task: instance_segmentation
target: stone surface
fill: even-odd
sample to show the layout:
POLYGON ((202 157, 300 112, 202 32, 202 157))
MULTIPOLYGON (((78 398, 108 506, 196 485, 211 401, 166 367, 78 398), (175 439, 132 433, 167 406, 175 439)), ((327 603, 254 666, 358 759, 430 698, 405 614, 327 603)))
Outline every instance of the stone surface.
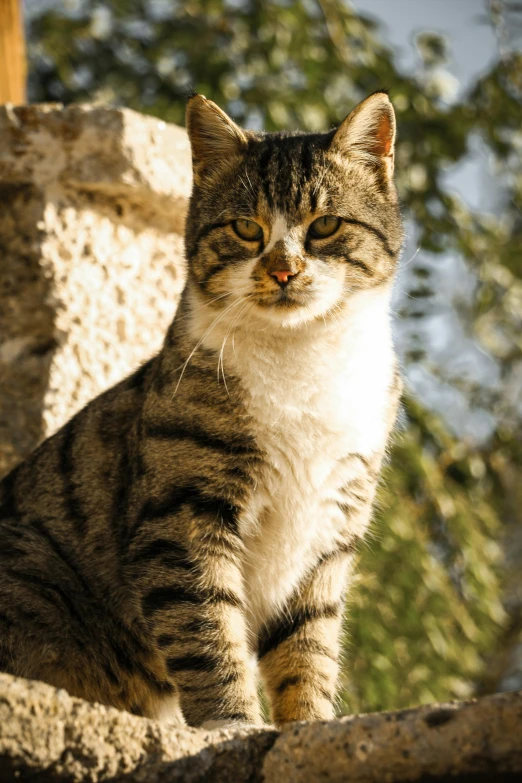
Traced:
POLYGON ((0 673, 0 782, 5 783, 23 780, 54 782, 134 781, 138 783, 181 781, 188 783, 210 780, 220 783, 256 781, 265 754, 274 741, 276 733, 270 730, 244 730, 235 734, 230 731, 208 732, 202 730, 173 728, 103 706, 84 702, 43 683, 27 681, 0 673))
POLYGON ((265 759, 263 771, 266 781, 283 780, 287 783, 306 783, 326 781, 330 783, 400 783, 404 781, 453 780, 494 781, 522 779, 522 692, 492 696, 470 702, 433 705, 397 712, 379 713, 343 718, 335 722, 301 724, 291 731, 283 732, 265 759))
POLYGON ((5 783, 27 780, 51 783, 70 783, 107 781, 133 783, 202 783, 321 783, 399 783, 407 781, 513 781, 522 779, 522 693, 501 694, 473 702, 435 705, 397 712, 357 716, 324 723, 294 724, 279 732, 270 728, 211 732, 187 728, 179 729, 70 697, 65 691, 0 673, 0 782, 5 783))
POLYGON ((167 326, 173 316, 184 280, 182 231, 191 184, 190 152, 185 130, 127 110, 73 106, 66 108, 52 106, 0 107, 0 413, 0 477, 89 400, 125 376, 159 348, 167 326))

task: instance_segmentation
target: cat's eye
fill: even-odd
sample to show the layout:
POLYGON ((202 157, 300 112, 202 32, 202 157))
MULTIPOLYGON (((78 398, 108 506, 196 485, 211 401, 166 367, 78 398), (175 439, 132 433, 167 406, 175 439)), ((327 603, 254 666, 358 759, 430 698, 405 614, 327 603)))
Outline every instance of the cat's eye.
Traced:
POLYGON ((256 222, 246 219, 237 219, 232 223, 235 233, 242 239, 248 241, 257 241, 261 239, 263 235, 263 230, 256 222))
POLYGON ((323 216, 313 221, 309 228, 309 233, 312 238, 325 238, 334 234, 339 227, 341 221, 338 217, 332 216, 323 216))

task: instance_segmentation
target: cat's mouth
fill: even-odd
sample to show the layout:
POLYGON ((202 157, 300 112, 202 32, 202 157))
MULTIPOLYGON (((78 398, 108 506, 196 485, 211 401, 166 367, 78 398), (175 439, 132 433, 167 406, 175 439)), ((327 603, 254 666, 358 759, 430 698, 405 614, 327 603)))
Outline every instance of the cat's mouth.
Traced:
POLYGON ((260 306, 264 308, 274 307, 278 309, 288 309, 301 307, 309 303, 310 299, 310 294, 296 290, 290 287, 285 287, 272 292, 267 292, 259 293, 256 297, 256 303, 260 306))

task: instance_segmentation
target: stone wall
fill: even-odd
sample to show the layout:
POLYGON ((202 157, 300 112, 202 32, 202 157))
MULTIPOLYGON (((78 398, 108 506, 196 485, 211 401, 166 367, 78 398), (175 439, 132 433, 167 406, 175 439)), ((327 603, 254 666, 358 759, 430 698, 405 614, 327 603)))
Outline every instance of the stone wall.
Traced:
POLYGON ((183 129, 125 110, 78 106, 50 106, 0 107, 0 477, 89 400, 120 379, 160 348, 165 330, 173 315, 184 280, 182 231, 191 182, 189 142, 183 129))
POLYGON ((271 728, 213 731, 172 727, 78 699, 42 683, 26 681, 0 673, 0 782, 9 783, 27 780, 50 783, 202 783, 403 783, 407 781, 498 783, 522 780, 522 693, 500 694, 477 701, 421 707, 413 710, 348 717, 336 721, 292 724, 279 732, 271 728))

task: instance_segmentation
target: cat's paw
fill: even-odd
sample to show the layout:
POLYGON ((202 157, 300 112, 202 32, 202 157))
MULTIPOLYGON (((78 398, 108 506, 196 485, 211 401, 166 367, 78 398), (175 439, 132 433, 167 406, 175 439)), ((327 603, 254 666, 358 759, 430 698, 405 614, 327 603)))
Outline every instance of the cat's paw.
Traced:
POLYGON ((273 729, 273 726, 261 722, 252 722, 232 720, 222 719, 214 720, 205 721, 201 726, 201 728, 209 731, 213 731, 229 729, 237 730, 252 729, 273 729))

